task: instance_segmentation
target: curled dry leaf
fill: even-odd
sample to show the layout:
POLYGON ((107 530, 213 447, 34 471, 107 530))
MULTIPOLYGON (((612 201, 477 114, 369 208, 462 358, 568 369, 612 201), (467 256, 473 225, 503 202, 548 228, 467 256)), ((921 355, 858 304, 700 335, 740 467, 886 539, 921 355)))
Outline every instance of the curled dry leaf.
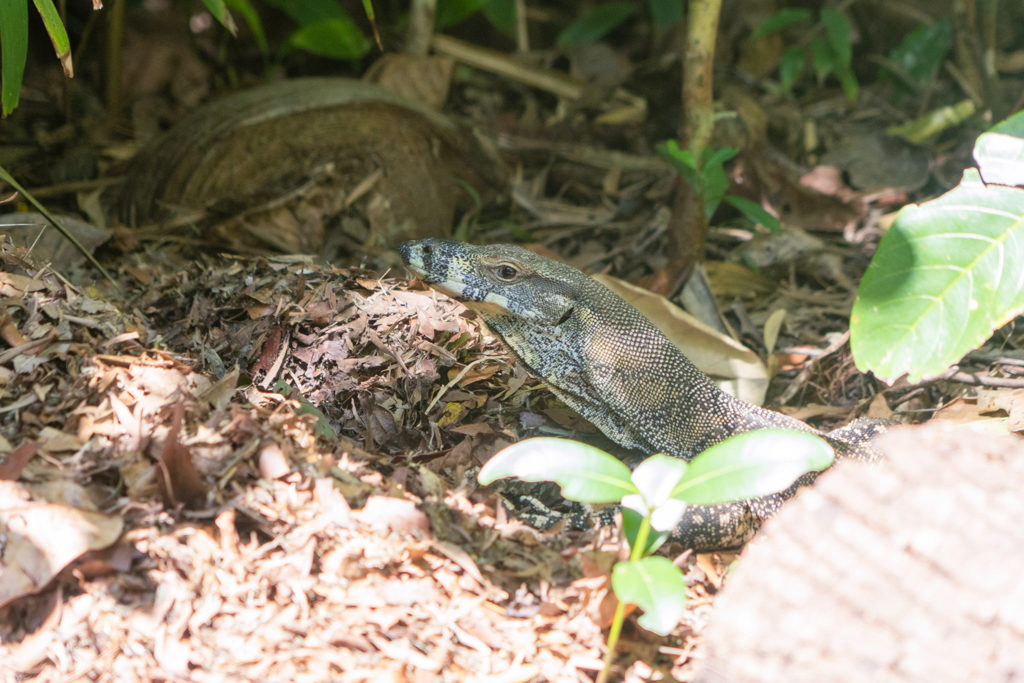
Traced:
POLYGON ((0 560, 0 607, 21 596, 37 592, 68 564, 87 551, 106 547, 116 541, 122 531, 123 521, 120 517, 58 504, 32 500, 24 487, 16 482, 0 481, 0 533, 6 540, 0 560))

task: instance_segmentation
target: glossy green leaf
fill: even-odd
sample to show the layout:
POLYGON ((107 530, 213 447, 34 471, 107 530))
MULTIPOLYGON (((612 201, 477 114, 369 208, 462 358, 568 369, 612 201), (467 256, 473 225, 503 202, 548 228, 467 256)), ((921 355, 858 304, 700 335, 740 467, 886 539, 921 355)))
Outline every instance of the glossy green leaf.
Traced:
POLYGON ((994 331, 1024 311, 1024 189, 983 183, 977 169, 968 169, 958 187, 934 200, 905 207, 881 242, 861 282, 851 315, 851 347, 858 368, 891 382, 906 373, 912 383, 941 374, 966 353, 983 343, 994 331))
POLYGON ((687 470, 687 463, 682 459, 661 454, 655 454, 636 467, 632 473, 631 478, 639 493, 622 497, 622 507, 631 509, 641 516, 650 516, 652 528, 656 531, 669 531, 675 527, 681 519, 686 506, 680 501, 671 498, 672 492, 687 470))
POLYGON ((809 10, 798 8, 783 8, 770 16, 755 28, 752 34, 752 38, 759 38, 782 30, 794 24, 811 20, 811 14, 809 10))
POLYGON ((631 478, 638 492, 649 507, 655 508, 669 499, 674 488, 684 475, 687 469, 687 463, 683 459, 661 454, 655 454, 645 460, 632 471, 631 478))
POLYGON ((567 48, 578 47, 595 43, 623 23, 638 10, 638 3, 617 1, 603 3, 596 6, 576 19, 558 35, 557 43, 560 48, 567 48))
POLYGON ((778 218, 770 213, 760 205, 745 198, 729 195, 724 196, 724 202, 741 212, 750 221, 755 224, 764 226, 777 235, 781 232, 781 226, 778 218))
POLYGON ((20 97, 20 92, 28 48, 28 21, 27 0, 0 0, 0 82, 0 98, 3 115, 7 116, 17 107, 20 97))
POLYGON ((763 496, 786 489, 804 473, 826 469, 834 460, 834 451, 828 443, 812 433, 782 429, 765 429, 738 434, 713 446, 699 455, 690 463, 685 475, 672 492, 672 496, 693 505, 711 505, 763 496))
POLYGON ((1015 136, 1020 138, 1024 138, 1024 111, 1014 114, 993 126, 989 131, 992 132, 1015 136))
POLYGON ((973 153, 984 182, 1004 185, 1024 185, 1024 110, 1001 122, 977 139, 973 153))
POLYGON ((290 46, 323 56, 337 59, 350 60, 360 59, 370 50, 371 44, 369 40, 349 17, 319 20, 301 27, 290 36, 289 41, 290 46))
POLYGON ((637 619, 640 626, 661 636, 668 635, 679 622, 684 612, 687 596, 687 586, 682 573, 669 559, 654 555, 635 561, 617 563, 612 570, 612 587, 618 599, 623 602, 637 606, 645 612, 637 619))
POLYGON ((629 468, 613 456, 597 448, 571 440, 549 437, 536 437, 519 442, 500 451, 487 462, 478 474, 478 481, 485 486, 501 478, 512 477, 532 482, 551 481, 560 486, 562 496, 573 501, 592 503, 607 503, 620 501, 624 495, 639 493, 632 481, 629 468))

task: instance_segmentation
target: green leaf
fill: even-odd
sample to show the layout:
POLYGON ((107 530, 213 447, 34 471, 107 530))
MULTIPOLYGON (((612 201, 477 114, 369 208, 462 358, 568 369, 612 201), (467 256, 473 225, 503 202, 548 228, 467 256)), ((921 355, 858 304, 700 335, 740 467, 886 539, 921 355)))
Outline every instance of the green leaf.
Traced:
POLYGON ((652 528, 656 531, 669 531, 675 527, 681 519, 686 506, 683 502, 670 498, 674 488, 686 472, 687 464, 684 460, 662 454, 655 454, 640 464, 632 473, 631 478, 639 493, 623 496, 622 501, 623 507, 634 511, 641 516, 650 516, 652 528))
POLYGON ((1015 136, 1015 137, 1024 138, 1024 111, 1021 111, 994 125, 988 132, 992 132, 1015 136))
MULTIPOLYGON (((51 0, 34 0, 35 6, 42 20, 53 45, 58 58, 67 77, 72 78, 74 73, 69 39, 59 13, 51 0)), ((22 0, 8 0, 7 1, 19 2, 22 0)))
POLYGON ((656 31, 663 32, 681 20, 683 16, 683 4, 682 0, 648 0, 648 6, 652 21, 656 31))
POLYGON ((592 9, 576 19, 559 34, 557 41, 558 47, 563 48, 579 47, 595 43, 611 31, 623 23, 637 11, 637 2, 607 2, 596 6, 592 9))
POLYGON ((210 12, 212 16, 234 36, 237 36, 237 25, 234 20, 227 7, 226 0, 202 0, 204 4, 210 12))
POLYGON ((807 53, 802 47, 794 46, 790 46, 784 52, 781 58, 779 69, 779 73, 780 83, 784 90, 789 91, 796 83, 804 71, 807 61, 807 53))
POLYGON ((729 188, 729 180, 721 163, 706 164, 701 172, 701 185, 699 189, 704 204, 707 221, 711 219, 729 188))
POLYGON ((811 44, 811 61, 814 72, 819 82, 823 82, 826 77, 832 73, 835 68, 836 61, 836 57, 832 48, 824 37, 817 33, 812 39, 811 44))
POLYGON ((851 346, 857 367, 890 382, 907 373, 911 382, 941 374, 953 363, 985 341, 993 331, 1024 311, 1024 189, 983 183, 976 169, 967 169, 959 186, 942 196, 922 204, 903 207, 889 232, 884 236, 860 285, 851 315, 851 346))
POLYGON ((1024 185, 1024 110, 1001 122, 977 139, 973 153, 981 175, 986 183, 993 184, 1017 186, 1024 185))
POLYGON ((268 4, 277 8, 283 12, 301 27, 323 20, 332 19, 348 18, 349 16, 341 6, 338 0, 303 0, 299 1, 293 0, 263 0, 268 4))
POLYGON ((801 22, 808 21, 812 18, 809 10, 796 8, 784 8, 773 14, 756 27, 752 34, 752 38, 759 38, 782 30, 789 26, 801 22))
POLYGON ((612 587, 618 599, 624 603, 635 604, 645 613, 637 619, 640 626, 661 636, 668 635, 679 622, 684 612, 687 598, 687 586, 681 571, 667 558, 656 556, 633 561, 616 563, 612 571, 612 587))
POLYGON ((680 458, 668 456, 663 454, 655 454, 645 460, 635 468, 631 475, 631 479, 637 490, 649 507, 653 509, 669 500, 674 487, 685 474, 687 467, 686 461, 680 458))
POLYGON ((655 150, 657 154, 669 162, 691 187, 699 188, 698 167, 695 155, 689 150, 683 150, 679 148, 676 140, 671 139, 655 145, 655 150))
POLYGON ((702 168, 706 169, 711 166, 722 166, 725 162, 734 157, 738 154, 739 150, 728 146, 725 146, 714 150, 705 158, 702 164, 702 168))
POLYGON ((485 0, 438 0, 435 12, 435 28, 439 30, 459 24, 480 10, 485 0))
POLYGON ((842 87, 847 100, 851 102, 855 102, 859 93, 859 85, 852 71, 848 65, 841 64, 837 64, 836 71, 836 76, 842 87))
POLYGON ((515 37, 517 17, 516 13, 515 0, 485 0, 482 10, 483 14, 491 24, 505 35, 511 37, 515 37))
POLYGON ((488 461, 478 474, 478 481, 485 486, 500 478, 513 477, 532 482, 552 481, 560 486, 562 496, 573 501, 592 503, 607 503, 620 501, 624 495, 639 493, 632 481, 629 468, 613 456, 597 448, 571 440, 549 437, 536 437, 519 442, 499 452, 488 461))
POLYGON ((823 8, 821 12, 821 20, 825 27, 828 41, 839 63, 848 67, 852 62, 852 29, 848 18, 841 12, 833 8, 823 8))
POLYGON ((320 20, 304 25, 292 34, 289 39, 290 46, 323 56, 337 59, 350 60, 360 59, 370 50, 371 44, 368 39, 349 17, 320 20))
POLYGON ((930 80, 933 74, 942 64, 952 45, 952 30, 950 21, 944 17, 929 25, 922 25, 904 37, 900 44, 890 52, 889 60, 912 85, 919 89, 924 88, 930 80))
MULTIPOLYGON (((621 508, 623 533, 631 548, 636 544, 638 535, 643 519, 643 515, 635 510, 625 506, 621 508)), ((652 554, 671 536, 671 532, 678 523, 678 519, 672 528, 661 531, 652 529, 647 538, 647 542, 641 552, 641 556, 646 556, 652 554)), ((624 500, 630 496, 623 496, 624 500)))
POLYGON ((28 46, 28 21, 27 0, 0 0, 0 82, 0 98, 3 116, 10 114, 18 105, 28 46))
POLYGON ((269 53, 269 48, 260 17, 252 5, 249 0, 225 0, 228 7, 242 16, 252 32, 261 54, 265 56, 269 53))
POLYGON ((758 497, 784 490, 803 474, 828 468, 834 458, 833 449, 827 442, 812 433, 783 429, 765 429, 738 434, 704 451, 691 462, 684 477, 673 490, 672 496, 693 505, 710 505, 758 497))
POLYGON ((753 223, 765 226, 772 232, 778 234, 781 232, 781 226, 778 218, 767 211, 760 205, 748 199, 732 195, 725 195, 724 202, 741 212, 745 217, 753 223))

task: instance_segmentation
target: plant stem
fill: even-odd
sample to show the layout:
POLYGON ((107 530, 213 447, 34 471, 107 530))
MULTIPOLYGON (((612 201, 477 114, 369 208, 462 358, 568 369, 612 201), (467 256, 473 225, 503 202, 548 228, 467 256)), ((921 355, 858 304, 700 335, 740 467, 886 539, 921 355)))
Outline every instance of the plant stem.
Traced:
MULTIPOLYGON (((606 651, 603 668, 594 683, 605 683, 609 675, 615 652, 624 621, 626 604, 619 599, 606 642, 606 651)), ((631 548, 629 561, 634 562, 642 558, 651 529, 650 516, 649 514, 642 520, 635 542, 631 548)))

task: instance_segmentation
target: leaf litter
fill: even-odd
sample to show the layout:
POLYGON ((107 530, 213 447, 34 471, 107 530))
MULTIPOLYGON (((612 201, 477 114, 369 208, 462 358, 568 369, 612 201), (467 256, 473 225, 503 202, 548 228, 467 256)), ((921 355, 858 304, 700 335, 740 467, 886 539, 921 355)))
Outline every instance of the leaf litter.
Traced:
MULTIPOLYGON (((6 539, 0 558, 0 668, 5 678, 124 680, 484 680, 587 680, 599 666, 609 603, 607 575, 615 549, 607 531, 538 532, 511 518, 493 492, 476 488, 475 472, 492 453, 518 438, 522 422, 559 429, 543 415, 559 413, 546 390, 512 366, 496 341, 460 305, 407 282, 314 264, 307 260, 205 255, 189 261, 137 252, 125 269, 135 288, 118 307, 30 263, 19 249, 5 242, 0 250, 8 349, 0 353, 3 400, 0 428, 0 524, 6 539)), ((714 586, 696 575, 691 611, 667 644, 637 631, 627 633, 637 658, 628 675, 654 679, 685 676, 697 633, 707 618, 714 586)))

